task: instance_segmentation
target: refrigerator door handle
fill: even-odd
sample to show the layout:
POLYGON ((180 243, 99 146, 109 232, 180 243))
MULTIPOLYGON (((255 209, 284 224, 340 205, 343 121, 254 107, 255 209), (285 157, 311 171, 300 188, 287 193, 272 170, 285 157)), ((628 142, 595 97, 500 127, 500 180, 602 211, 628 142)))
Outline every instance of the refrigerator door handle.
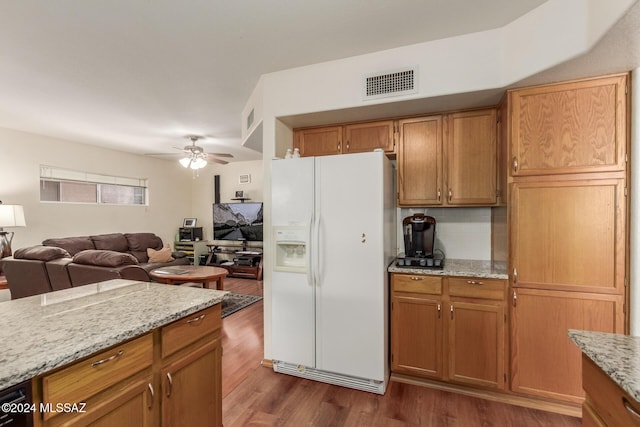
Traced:
POLYGON ((313 247, 312 241, 313 227, 313 216, 309 220, 308 232, 306 250, 306 258, 307 256, 306 265, 306 270, 307 282, 309 286, 313 286, 314 282, 314 278, 313 273, 314 270, 312 265, 313 255, 312 247, 313 247))
POLYGON ((314 231, 311 254, 313 255, 314 262, 313 269, 313 273, 315 285, 319 287, 320 281, 320 239, 319 241, 320 233, 320 220, 319 215, 314 215, 314 231))

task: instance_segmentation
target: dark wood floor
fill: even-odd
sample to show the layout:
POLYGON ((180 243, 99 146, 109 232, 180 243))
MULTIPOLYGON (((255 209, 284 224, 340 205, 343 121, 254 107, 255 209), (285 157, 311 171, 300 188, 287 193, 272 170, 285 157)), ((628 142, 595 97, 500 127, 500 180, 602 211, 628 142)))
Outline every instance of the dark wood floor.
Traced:
MULTIPOLYGON (((222 363, 223 421, 225 427, 252 425, 263 426, 455 426, 467 427, 480 426, 580 426, 580 419, 494 402, 391 381, 384 396, 363 392, 275 373, 270 369, 261 366, 263 355, 263 301, 250 306, 223 319, 223 359, 222 363)), ((249 294, 262 294, 262 281, 229 278, 225 280, 225 289, 233 292, 249 294)))

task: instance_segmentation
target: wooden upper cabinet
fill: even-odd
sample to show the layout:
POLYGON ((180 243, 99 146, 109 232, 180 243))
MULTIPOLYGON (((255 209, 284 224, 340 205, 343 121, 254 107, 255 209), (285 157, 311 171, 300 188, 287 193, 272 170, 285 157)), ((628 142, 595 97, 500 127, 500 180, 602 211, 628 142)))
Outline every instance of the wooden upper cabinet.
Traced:
POLYGON ((517 176, 593 172, 621 171, 625 169, 625 161, 627 133, 626 115, 627 107, 627 74, 509 91, 509 105, 511 141, 510 148, 511 176, 517 176))
POLYGON ((294 131, 294 148, 299 148, 301 157, 332 155, 342 153, 342 134, 343 130, 342 126, 332 126, 329 127, 302 129, 294 131))
POLYGON ((400 138, 398 147, 397 162, 399 204, 407 206, 442 205, 442 183, 443 171, 442 167, 443 151, 442 129, 443 119, 441 115, 408 119, 399 121, 400 138))
POLYGON ((594 180, 574 180, 531 182, 520 182, 512 184, 510 240, 512 250, 513 286, 530 288, 620 294, 624 294, 626 221, 625 217, 626 207, 623 179, 598 179, 594 180))
POLYGON ((446 132, 447 138, 445 157, 447 181, 447 205, 491 205, 496 204, 497 197, 496 184, 496 167, 497 155, 496 132, 496 109, 491 109, 448 114, 446 122, 446 132))
POLYGON ((391 120, 380 121, 317 128, 299 129, 295 130, 293 148, 299 148, 302 157, 368 152, 378 149, 382 149, 389 155, 393 155, 395 151, 395 122, 391 120))
POLYGON ((383 121, 353 124, 344 126, 344 144, 342 152, 345 154, 352 153, 369 152, 375 149, 383 149, 387 154, 394 153, 394 120, 383 121))

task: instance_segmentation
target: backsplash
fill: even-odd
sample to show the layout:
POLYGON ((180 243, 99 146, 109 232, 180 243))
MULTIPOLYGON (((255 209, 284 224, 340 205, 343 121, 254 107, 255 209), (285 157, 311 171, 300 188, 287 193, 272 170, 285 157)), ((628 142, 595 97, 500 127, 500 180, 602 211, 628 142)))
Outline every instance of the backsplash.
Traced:
POLYGON ((404 252, 404 244, 402 230, 402 220, 406 217, 418 212, 436 218, 436 239, 435 248, 444 251, 446 258, 457 259, 491 260, 491 208, 480 207, 476 208, 397 208, 397 221, 398 253, 404 252))

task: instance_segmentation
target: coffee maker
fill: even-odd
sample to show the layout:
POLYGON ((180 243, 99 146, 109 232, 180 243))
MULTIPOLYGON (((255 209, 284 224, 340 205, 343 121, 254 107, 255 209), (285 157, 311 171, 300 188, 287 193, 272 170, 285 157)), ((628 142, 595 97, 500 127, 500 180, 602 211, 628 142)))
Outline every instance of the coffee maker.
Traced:
POLYGON ((439 268, 443 268, 443 257, 434 257, 434 251, 436 220, 433 217, 418 213, 403 219, 403 230, 405 250, 405 257, 397 260, 397 266, 439 268))

